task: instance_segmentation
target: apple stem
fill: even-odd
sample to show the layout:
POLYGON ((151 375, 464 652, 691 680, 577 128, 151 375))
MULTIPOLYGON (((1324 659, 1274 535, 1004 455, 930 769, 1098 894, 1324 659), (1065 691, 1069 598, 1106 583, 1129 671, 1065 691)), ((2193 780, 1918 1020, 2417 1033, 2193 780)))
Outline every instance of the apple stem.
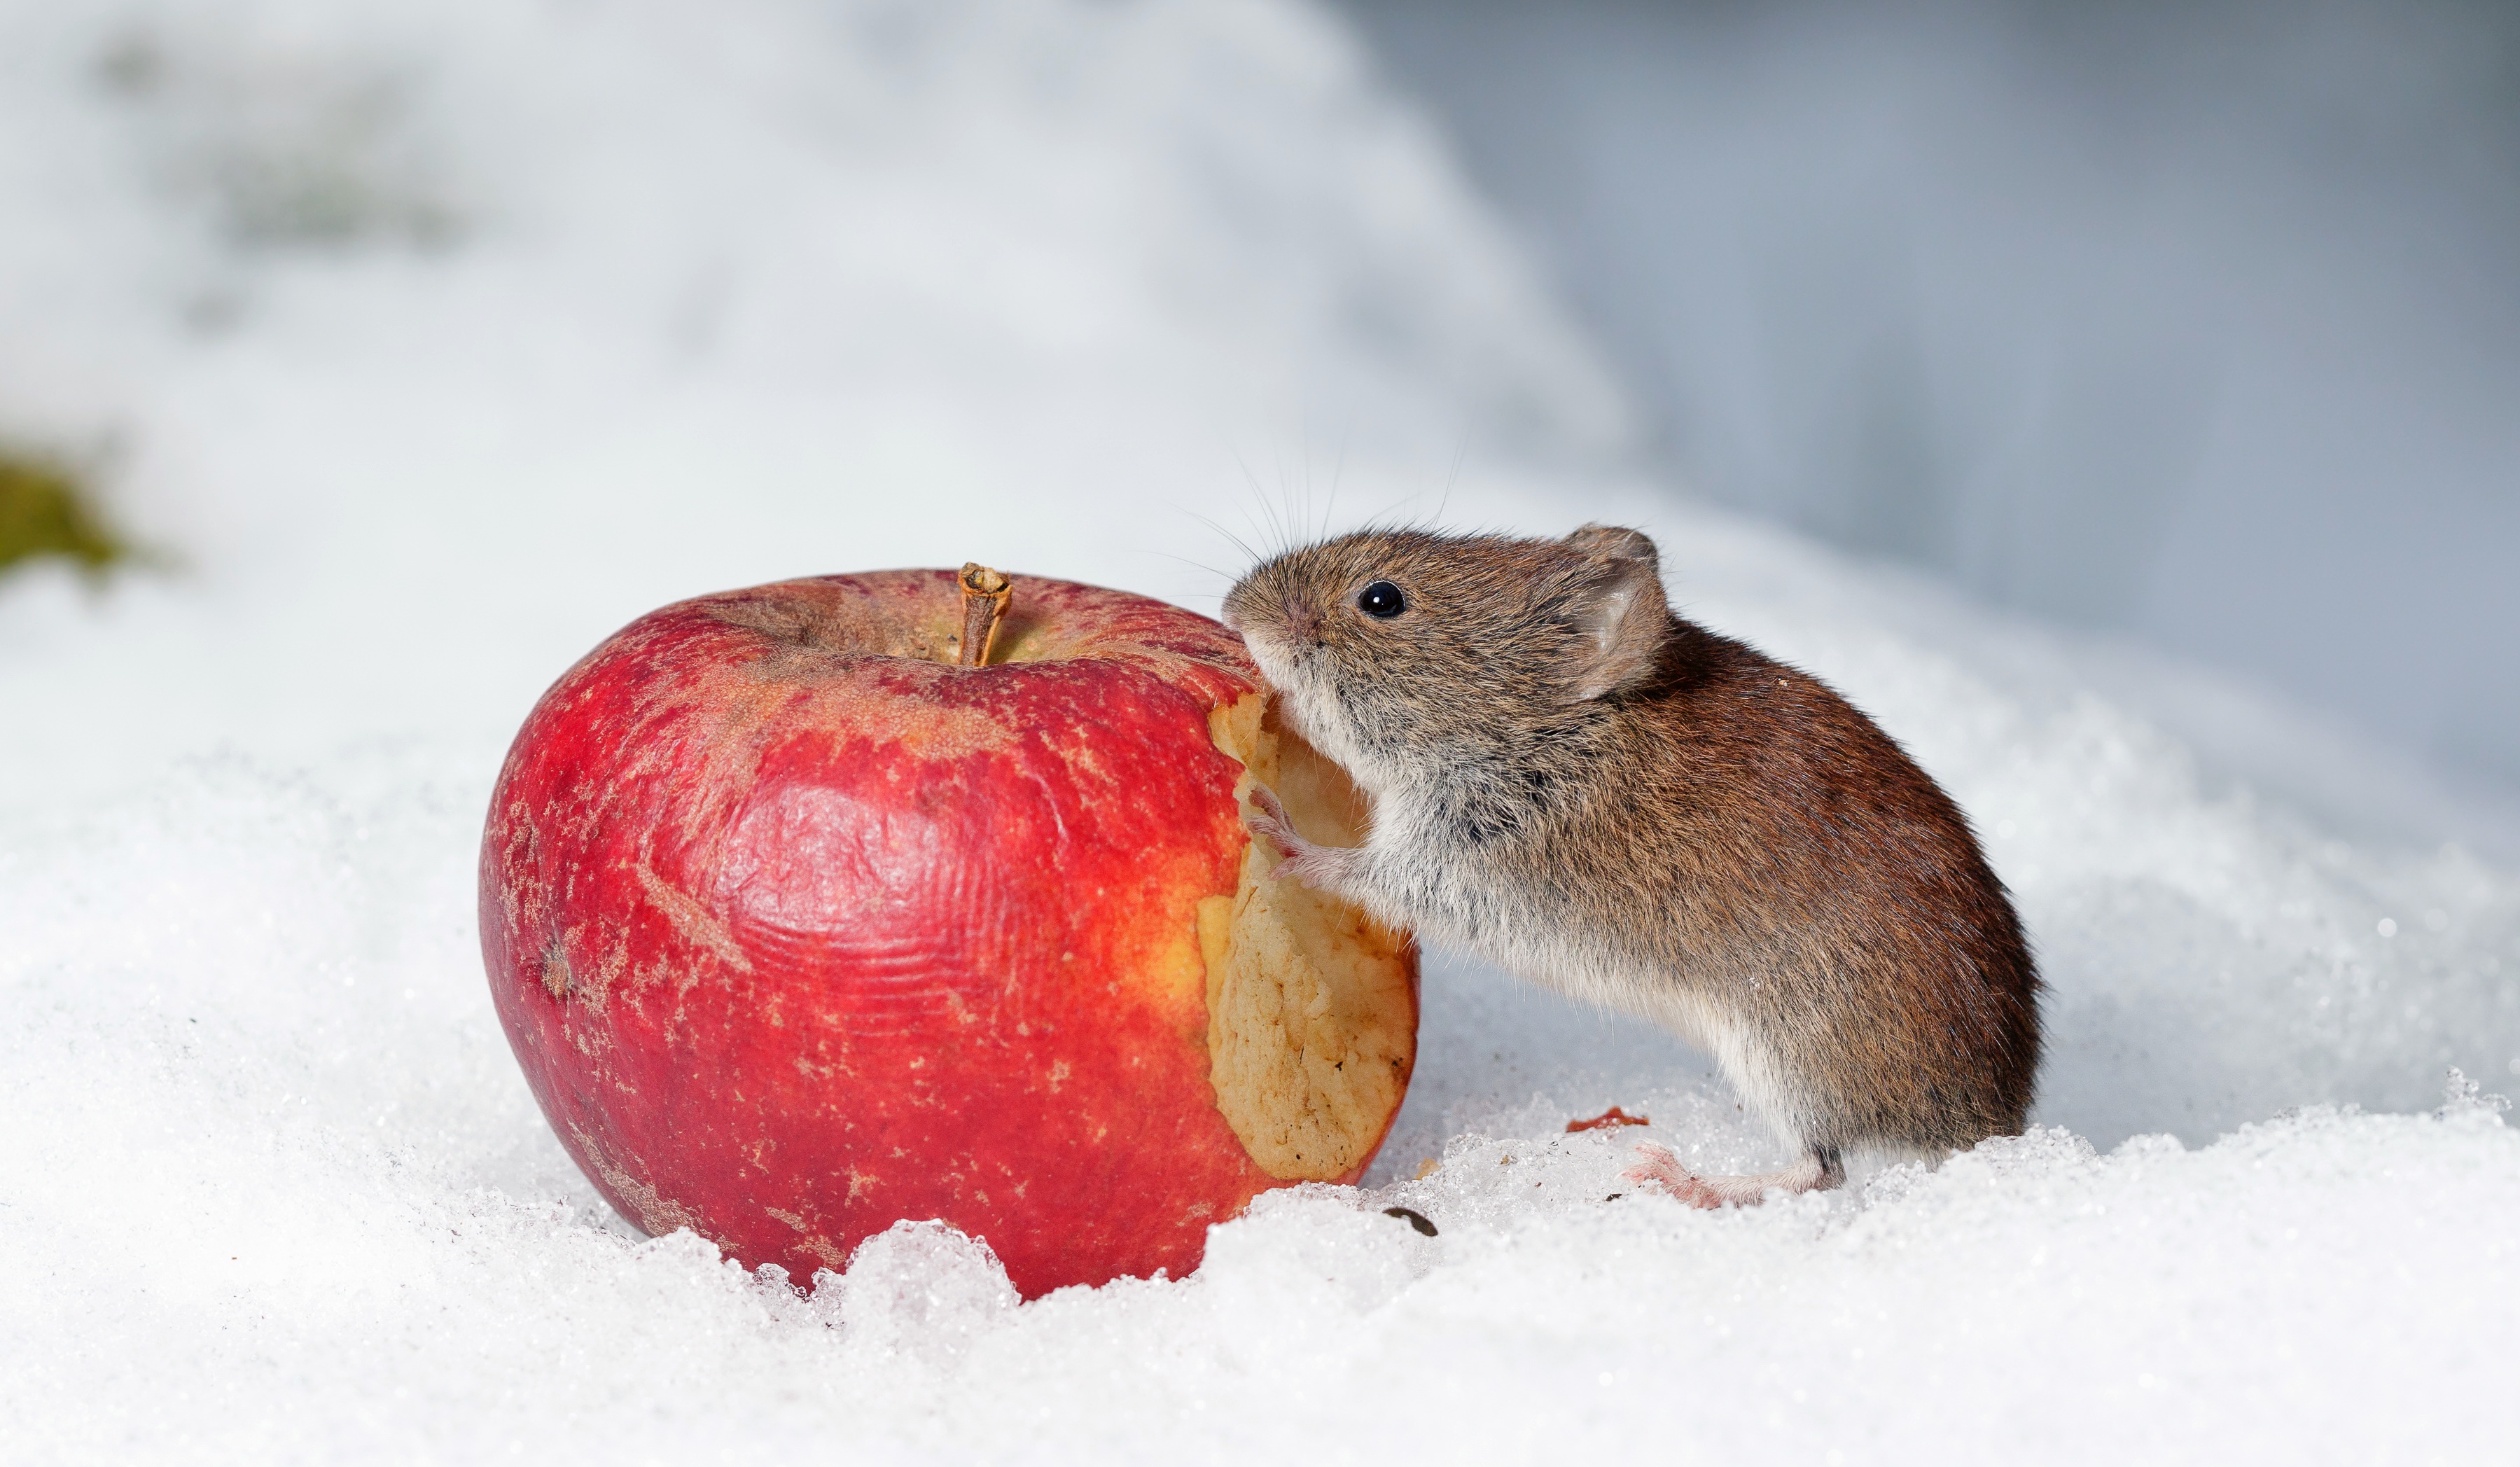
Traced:
POLYGON ((966 562, 958 578, 963 597, 964 620, 956 665, 973 667, 986 665, 999 621, 1012 598, 1012 580, 1005 574, 974 562, 966 562))

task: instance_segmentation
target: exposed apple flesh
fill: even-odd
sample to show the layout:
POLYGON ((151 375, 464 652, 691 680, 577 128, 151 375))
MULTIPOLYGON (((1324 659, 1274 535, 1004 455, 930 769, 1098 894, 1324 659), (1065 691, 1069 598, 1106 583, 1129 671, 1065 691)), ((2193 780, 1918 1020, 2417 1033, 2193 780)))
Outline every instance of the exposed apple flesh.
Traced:
POLYGON ((1400 1106, 1414 1055, 1418 974, 1406 938, 1270 871, 1279 858, 1243 830, 1239 807, 1254 778, 1274 787, 1308 839, 1355 844, 1365 810, 1341 774, 1276 720, 1237 639, 1205 617, 1127 594, 1020 576, 984 666, 958 667, 965 605, 952 571, 903 571, 788 582, 683 602, 639 619, 581 661, 537 705, 508 755, 485 832, 480 879, 484 953, 501 1018, 542 1108, 569 1152, 615 1207, 651 1233, 687 1225, 751 1265, 779 1264, 800 1280, 898 1220, 939 1218, 990 1243, 1022 1292, 1196 1267, 1207 1228, 1270 1186, 1361 1176, 1400 1106))

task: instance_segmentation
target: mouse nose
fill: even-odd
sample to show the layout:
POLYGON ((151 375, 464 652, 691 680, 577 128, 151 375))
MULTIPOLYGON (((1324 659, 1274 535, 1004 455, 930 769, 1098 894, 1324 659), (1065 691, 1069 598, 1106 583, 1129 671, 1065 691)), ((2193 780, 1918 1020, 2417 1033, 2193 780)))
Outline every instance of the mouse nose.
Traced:
POLYGON ((1289 598, 1283 602, 1286 632, 1290 638, 1299 641, 1315 641, 1319 630, 1318 619, 1310 606, 1289 598))

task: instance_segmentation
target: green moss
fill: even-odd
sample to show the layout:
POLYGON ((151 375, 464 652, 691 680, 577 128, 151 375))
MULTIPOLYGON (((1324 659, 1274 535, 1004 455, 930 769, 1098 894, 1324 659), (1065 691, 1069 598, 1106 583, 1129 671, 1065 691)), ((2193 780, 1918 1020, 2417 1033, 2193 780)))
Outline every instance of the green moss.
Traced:
POLYGON ((42 458, 0 446, 0 575, 24 562, 48 556, 68 558, 93 577, 130 558, 132 549, 106 523, 91 502, 87 487, 71 469, 42 458))

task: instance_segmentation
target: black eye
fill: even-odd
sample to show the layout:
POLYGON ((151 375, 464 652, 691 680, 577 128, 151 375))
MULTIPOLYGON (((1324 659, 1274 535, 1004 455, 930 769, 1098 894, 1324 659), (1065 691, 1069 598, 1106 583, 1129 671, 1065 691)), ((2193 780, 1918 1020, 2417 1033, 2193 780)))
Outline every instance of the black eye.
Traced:
POLYGON ((1360 609, 1376 618, 1387 619, 1398 616, 1405 608, 1406 603, 1400 589, 1391 582, 1378 580, 1368 585, 1361 594, 1357 603, 1360 609))

